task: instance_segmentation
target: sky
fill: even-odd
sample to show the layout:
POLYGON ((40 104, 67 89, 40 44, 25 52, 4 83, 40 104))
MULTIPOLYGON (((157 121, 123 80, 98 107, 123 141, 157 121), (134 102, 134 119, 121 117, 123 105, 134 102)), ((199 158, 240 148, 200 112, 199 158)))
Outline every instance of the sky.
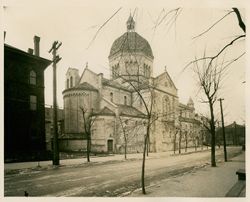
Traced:
MULTIPOLYGON (((33 35, 41 36, 40 45, 40 56, 52 60, 52 56, 48 51, 55 40, 63 43, 58 52, 62 59, 57 66, 57 86, 58 104, 62 109, 63 105, 62 91, 65 87, 65 74, 69 67, 77 68, 81 74, 87 62, 90 69, 97 73, 104 73, 105 78, 109 78, 109 70, 108 55, 113 42, 126 31, 126 22, 130 14, 134 14, 136 24, 135 31, 147 40, 151 46, 154 55, 153 76, 159 75, 166 68, 178 90, 179 102, 186 104, 190 96, 193 99, 197 113, 208 114, 208 106, 200 101, 204 98, 197 84, 197 78, 191 67, 183 70, 188 63, 196 58, 202 57, 205 49, 208 55, 214 55, 226 44, 236 36, 243 34, 237 23, 236 17, 233 12, 215 26, 207 33, 196 39, 191 39, 203 32, 229 11, 230 7, 194 6, 183 6, 174 24, 170 25, 172 15, 167 17, 154 29, 157 19, 162 19, 167 12, 178 7, 167 4, 159 4, 147 3, 138 5, 134 3, 124 5, 116 3, 110 4, 101 4, 96 1, 76 3, 46 4, 23 4, 17 1, 7 1, 3 10, 3 28, 7 33, 4 42, 25 51, 33 47, 33 35), (92 44, 91 41, 103 23, 113 15, 118 10, 118 12, 98 33, 92 44)), ((245 123, 245 75, 246 57, 244 56, 228 68, 223 80, 219 95, 226 100, 223 101, 225 120, 228 125, 234 121, 238 123, 245 123)), ((246 49, 245 40, 240 40, 226 51, 223 56, 225 61, 230 60, 242 54, 246 49)), ((45 102, 47 106, 52 105, 52 65, 45 70, 45 102)), ((220 119, 219 101, 215 107, 216 118, 220 119)), ((245 9, 240 9, 243 18, 245 21, 245 9)))

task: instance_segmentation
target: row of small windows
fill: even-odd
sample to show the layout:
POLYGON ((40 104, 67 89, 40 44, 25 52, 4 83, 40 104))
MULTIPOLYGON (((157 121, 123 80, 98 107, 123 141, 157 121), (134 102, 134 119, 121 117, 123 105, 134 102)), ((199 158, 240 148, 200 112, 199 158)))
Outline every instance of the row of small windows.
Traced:
POLYGON ((117 65, 112 66, 112 78, 117 78, 119 76, 120 72, 119 73, 120 69, 119 64, 115 64, 117 65))
MULTIPOLYGON (((111 91, 110 96, 110 101, 113 102, 113 93, 111 91)), ((127 105, 127 96, 124 96, 124 105, 127 105)))
POLYGON ((72 88, 73 86, 73 77, 72 76, 68 79, 67 80, 67 88, 72 88))
MULTIPOLYGON (((136 68, 138 63, 136 62, 131 62, 133 61, 127 62, 126 60, 125 64, 125 68, 126 74, 133 74, 132 70, 133 71, 134 71, 138 69, 139 68, 136 68), (135 69, 130 69, 134 67, 135 69)), ((117 65, 112 66, 112 78, 117 78, 120 74, 120 68, 119 64, 115 64, 117 65)), ((149 76, 150 78, 150 66, 146 64, 144 64, 143 67, 143 75, 148 78, 149 76)))
POLYGON ((185 118, 193 118, 193 114, 188 111, 184 110, 186 111, 182 111, 181 116, 185 118))

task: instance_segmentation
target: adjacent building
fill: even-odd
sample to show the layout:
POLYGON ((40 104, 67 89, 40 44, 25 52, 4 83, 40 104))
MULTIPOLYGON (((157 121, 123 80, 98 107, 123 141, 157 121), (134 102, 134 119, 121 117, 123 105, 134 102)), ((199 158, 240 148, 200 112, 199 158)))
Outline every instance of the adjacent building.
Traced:
MULTIPOLYGON (((188 132, 188 146, 202 144, 202 128, 200 117, 196 114, 192 99, 190 99, 187 105, 179 103, 178 95, 178 91, 167 70, 153 78, 154 62, 154 58, 152 49, 148 41, 135 31, 135 22, 131 15, 127 22, 127 31, 113 42, 108 58, 109 59, 110 79, 104 77, 102 73, 94 73, 87 64, 81 76, 77 68, 69 68, 66 74, 65 89, 63 92, 64 108, 64 118, 65 128, 63 138, 60 139, 60 151, 68 150, 79 151, 86 150, 86 132, 85 123, 92 123, 91 128, 91 150, 94 152, 108 152, 119 153, 123 152, 127 144, 127 152, 142 152, 144 137, 146 133, 146 128, 147 114, 144 102, 150 107, 152 103, 152 113, 156 118, 152 123, 150 129, 149 147, 151 152, 158 152, 172 150, 176 145, 176 135, 180 136, 188 132), (141 96, 136 91, 137 86, 140 90, 141 96)), ((184 145, 184 138, 182 138, 183 143, 184 145)))
MULTIPOLYGON (((227 145, 245 145, 245 127, 244 125, 240 125, 235 122, 233 122, 233 123, 226 126, 225 127, 225 133, 226 141, 227 145)), ((223 136, 222 129, 221 127, 216 131, 217 139, 217 144, 223 145, 223 136)))
MULTIPOLYGON (((46 139, 45 137, 46 145, 46 150, 48 151, 52 151, 53 145, 53 110, 52 106, 50 107, 45 107, 45 127, 46 139)), ((57 117, 58 125, 57 123, 58 129, 58 136, 61 137, 64 133, 64 121, 63 116, 64 114, 63 109, 59 109, 58 107, 57 112, 57 117)))
POLYGON ((4 156, 5 160, 28 160, 38 158, 38 156, 42 156, 45 151, 45 118, 44 95, 44 71, 52 62, 39 56, 39 43, 40 39, 37 35, 34 38, 34 55, 32 49, 30 49, 26 52, 6 44, 4 44, 4 156))

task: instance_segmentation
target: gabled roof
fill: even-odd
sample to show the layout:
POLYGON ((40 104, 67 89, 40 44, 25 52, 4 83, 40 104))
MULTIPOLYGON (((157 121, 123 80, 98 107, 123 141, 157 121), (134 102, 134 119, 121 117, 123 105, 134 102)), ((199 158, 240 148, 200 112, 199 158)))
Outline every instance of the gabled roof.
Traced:
POLYGON ((126 87, 119 83, 113 80, 105 79, 107 78, 102 78, 102 83, 104 86, 108 86, 113 87, 119 89, 125 90, 126 91, 131 92, 131 90, 130 90, 126 87))
POLYGON ((81 82, 82 78, 86 71, 88 71, 94 75, 97 76, 99 75, 97 74, 91 70, 87 67, 85 67, 80 77, 79 82, 81 82))
POLYGON ((84 83, 81 83, 78 85, 74 87, 74 88, 86 90, 99 91, 97 89, 90 84, 86 82, 82 82, 84 83))
POLYGON ((120 115, 123 116, 127 116, 138 117, 145 118, 146 116, 145 114, 135 108, 131 106, 125 105, 118 105, 118 110, 120 115))
POLYGON ((79 71, 79 69, 70 67, 67 69, 66 75, 68 72, 68 71, 73 70, 79 71))
POLYGON ((71 88, 69 88, 63 91, 63 93, 71 90, 77 90, 78 89, 83 90, 94 91, 98 91, 98 89, 97 89, 90 84, 86 82, 84 82, 80 84, 71 88))
POLYGON ((165 74, 166 74, 173 86, 176 90, 178 90, 174 83, 172 79, 167 71, 166 71, 162 73, 153 79, 157 80, 157 79, 165 74))
POLYGON ((101 109, 101 111, 94 114, 95 115, 102 115, 115 116, 115 113, 107 107, 103 107, 105 108, 101 109))
POLYGON ((224 127, 227 128, 235 128, 235 126, 238 128, 242 127, 242 128, 246 127, 244 125, 240 125, 234 122, 233 123, 226 126, 224 127))

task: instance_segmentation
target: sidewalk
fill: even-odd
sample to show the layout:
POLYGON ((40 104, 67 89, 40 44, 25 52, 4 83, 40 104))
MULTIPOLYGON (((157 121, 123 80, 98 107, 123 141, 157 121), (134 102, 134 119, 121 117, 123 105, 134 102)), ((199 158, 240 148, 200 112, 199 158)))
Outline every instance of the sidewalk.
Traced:
MULTIPOLYGON (((233 158, 228 162, 217 163, 217 167, 210 167, 210 165, 200 169, 174 177, 166 179, 146 187, 147 196, 150 197, 212 197, 225 197, 226 194, 231 188, 238 180, 236 173, 239 168, 245 169, 245 151, 239 155, 233 158)), ((141 190, 137 190, 128 196, 131 197, 139 197, 146 196, 141 193, 141 190)), ((244 191, 243 194, 239 197, 244 197, 244 191)))
MULTIPOLYGON (((41 161, 39 162, 30 162, 10 163, 5 163, 4 166, 4 170, 14 170, 29 169, 33 169, 38 167, 38 165, 42 168, 47 168, 52 167, 52 161, 41 161)), ((112 161, 124 161, 124 154, 115 154, 117 155, 103 156, 105 157, 91 156, 90 159, 91 163, 102 163, 112 161)), ((60 166, 71 166, 84 164, 88 163, 86 157, 82 157, 84 158, 68 159, 60 160, 60 166)), ((150 153, 147 159, 156 158, 160 158, 174 155, 172 151, 166 151, 168 152, 150 153)), ((136 153, 132 154, 127 154, 127 160, 131 160, 142 159, 142 153, 136 153)), ((187 153, 184 152, 184 148, 182 151, 182 154, 190 154, 194 152, 193 148, 189 149, 187 153)), ((211 151, 204 148, 202 151, 199 147, 199 150, 196 152, 202 152, 211 151)), ((178 155, 178 151, 176 151, 176 155, 178 155)))

